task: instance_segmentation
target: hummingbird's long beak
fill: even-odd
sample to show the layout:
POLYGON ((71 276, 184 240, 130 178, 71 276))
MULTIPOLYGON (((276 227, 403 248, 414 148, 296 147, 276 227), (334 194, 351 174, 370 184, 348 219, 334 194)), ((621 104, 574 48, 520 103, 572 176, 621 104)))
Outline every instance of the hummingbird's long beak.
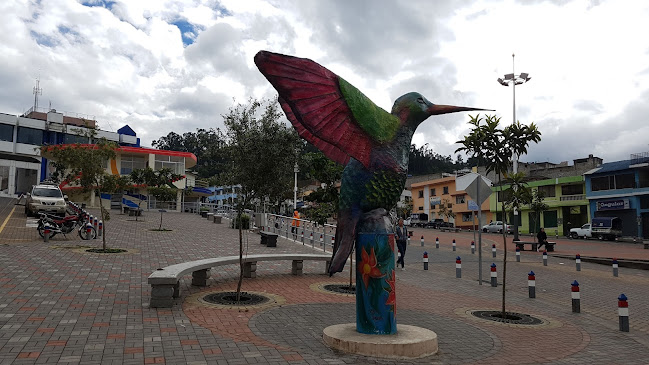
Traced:
POLYGON ((496 110, 485 109, 466 107, 447 105, 440 105, 432 104, 427 110, 430 115, 437 115, 457 112, 468 111, 494 111, 496 110))

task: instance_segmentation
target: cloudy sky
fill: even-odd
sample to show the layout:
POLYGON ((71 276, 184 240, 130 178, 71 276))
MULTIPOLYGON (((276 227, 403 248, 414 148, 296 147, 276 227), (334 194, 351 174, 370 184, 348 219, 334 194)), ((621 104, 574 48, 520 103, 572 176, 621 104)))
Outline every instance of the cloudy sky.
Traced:
MULTIPOLYGON (((221 115, 237 102, 244 102, 250 97, 274 97, 274 91, 253 64, 253 56, 260 49, 311 58, 348 80, 384 109, 390 110, 394 99, 407 92, 419 91, 434 103, 493 108, 504 124, 512 121, 512 88, 499 85, 497 78, 512 71, 512 52, 515 56, 515 73, 528 72, 532 80, 516 88, 517 119, 524 123, 536 122, 543 135, 541 143, 532 146, 522 161, 568 161, 594 154, 607 162, 629 158, 629 154, 649 151, 649 2, 601 0, 507 1, 285 0, 1 0, 0 13, 0 113, 20 114, 33 105, 32 89, 38 76, 43 92, 38 106, 94 116, 102 129, 115 130, 128 123, 146 145, 171 131, 180 133, 200 128, 223 127, 221 115)), ((431 118, 420 126, 413 141, 419 145, 427 143, 438 153, 449 156, 458 146, 453 143, 468 133, 468 114, 462 113, 431 118)))

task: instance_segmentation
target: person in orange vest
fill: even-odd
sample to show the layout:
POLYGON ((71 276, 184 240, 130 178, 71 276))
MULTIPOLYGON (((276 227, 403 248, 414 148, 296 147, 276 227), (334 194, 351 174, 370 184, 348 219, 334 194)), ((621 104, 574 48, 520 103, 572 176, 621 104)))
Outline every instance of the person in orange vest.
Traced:
POLYGON ((300 220, 299 222, 300 215, 298 211, 296 209, 293 214, 292 227, 292 229, 291 229, 293 233, 297 234, 298 229, 300 225, 300 220))

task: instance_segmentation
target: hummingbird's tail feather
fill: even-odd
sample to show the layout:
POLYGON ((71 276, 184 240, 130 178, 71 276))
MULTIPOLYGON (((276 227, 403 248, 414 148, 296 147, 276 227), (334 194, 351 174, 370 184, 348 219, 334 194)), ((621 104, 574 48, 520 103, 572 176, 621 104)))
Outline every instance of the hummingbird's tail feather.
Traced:
POLYGON ((361 215, 360 213, 354 214, 352 210, 342 210, 338 212, 337 227, 333 250, 332 260, 329 271, 330 276, 343 270, 347 259, 352 251, 356 234, 356 227, 361 215))

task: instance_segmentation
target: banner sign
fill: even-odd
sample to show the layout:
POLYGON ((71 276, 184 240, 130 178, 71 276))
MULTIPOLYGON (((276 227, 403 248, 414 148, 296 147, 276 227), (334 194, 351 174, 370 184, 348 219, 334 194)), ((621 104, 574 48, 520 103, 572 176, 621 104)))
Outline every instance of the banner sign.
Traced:
POLYGON ((599 211, 610 210, 617 210, 630 209, 630 204, 629 199, 618 199, 614 200, 610 200, 598 202, 596 203, 598 212, 599 211))

